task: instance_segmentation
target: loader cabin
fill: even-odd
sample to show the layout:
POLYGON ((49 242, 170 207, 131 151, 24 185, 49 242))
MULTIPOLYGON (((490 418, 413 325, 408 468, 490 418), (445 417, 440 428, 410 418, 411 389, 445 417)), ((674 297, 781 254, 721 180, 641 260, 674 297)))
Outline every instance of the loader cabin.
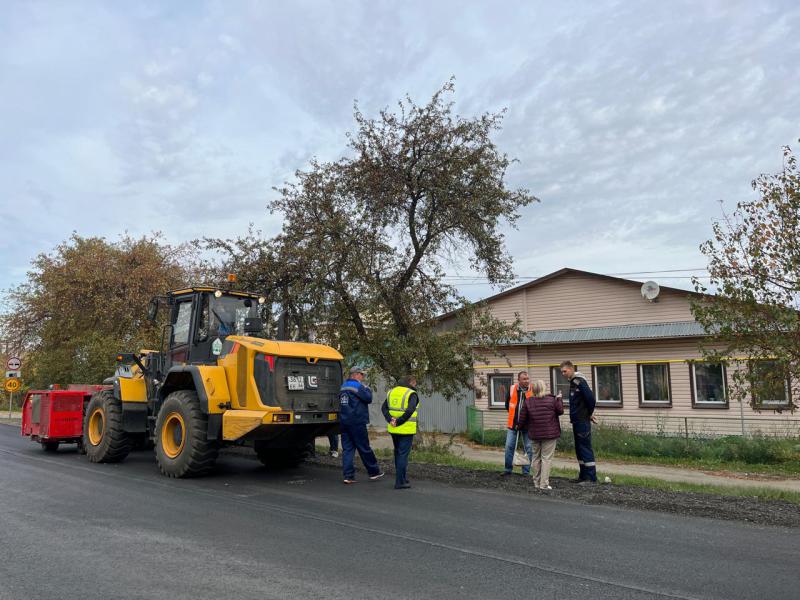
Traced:
MULTIPOLYGON (((230 335, 242 335, 262 337, 265 329, 263 316, 266 310, 265 298, 251 293, 232 291, 209 287, 193 287, 169 292, 163 299, 170 310, 169 326, 165 328, 164 335, 168 335, 168 363, 173 364, 187 363, 194 364, 212 364, 220 356, 225 338, 230 335)), ((159 305, 159 299, 155 299, 150 303, 149 318, 155 320, 159 305)))

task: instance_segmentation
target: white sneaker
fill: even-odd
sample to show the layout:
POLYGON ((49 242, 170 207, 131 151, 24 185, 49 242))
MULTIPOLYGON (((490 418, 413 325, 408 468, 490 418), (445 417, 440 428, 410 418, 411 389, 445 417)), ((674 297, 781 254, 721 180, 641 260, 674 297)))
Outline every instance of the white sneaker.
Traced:
POLYGON ((330 456, 334 458, 338 458, 339 456, 339 452, 337 451, 331 451, 330 454, 330 456))

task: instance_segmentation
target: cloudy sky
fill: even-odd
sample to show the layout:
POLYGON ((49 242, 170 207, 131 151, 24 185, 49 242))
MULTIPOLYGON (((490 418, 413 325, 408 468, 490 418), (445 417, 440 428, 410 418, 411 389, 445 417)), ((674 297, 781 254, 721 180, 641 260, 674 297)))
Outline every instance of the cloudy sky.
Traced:
MULTIPOLYGON (((781 145, 795 145, 800 135, 800 7, 796 1, 588 1, 549 6, 544 3, 452 2, 256 2, 234 1, 44 2, 11 0, 0 14, 0 218, 0 289, 22 282, 31 259, 76 232, 115 239, 124 230, 136 235, 159 230, 174 243, 202 236, 235 236, 253 222, 267 233, 278 232, 282 220, 264 209, 276 186, 313 158, 334 159, 342 154, 355 98, 369 115, 408 93, 421 104, 451 76, 455 76, 457 111, 466 116, 506 107, 508 113, 497 144, 519 161, 509 173, 509 185, 527 187, 543 201, 524 210, 519 230, 508 237, 517 275, 528 279, 566 266, 683 286, 707 264, 697 248, 710 234, 712 220, 721 216, 720 199, 729 207, 752 194, 749 183, 757 174, 781 169, 781 145)), ((481 281, 457 280, 470 298, 492 293, 481 281)))

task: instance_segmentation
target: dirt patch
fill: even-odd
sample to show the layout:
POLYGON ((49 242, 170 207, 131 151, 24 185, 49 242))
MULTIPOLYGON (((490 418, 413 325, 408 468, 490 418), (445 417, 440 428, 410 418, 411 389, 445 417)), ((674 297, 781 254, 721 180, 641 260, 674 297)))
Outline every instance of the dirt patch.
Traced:
MULTIPOLYGON (((531 478, 515 474, 504 478, 498 471, 473 470, 441 465, 411 463, 408 470, 409 478, 434 481, 458 487, 499 490, 507 492, 546 496, 586 504, 623 506, 629 508, 766 525, 800 527, 800 505, 780 500, 764 500, 752 497, 724 496, 690 492, 678 492, 631 486, 608 484, 585 487, 574 484, 563 478, 551 477, 552 491, 542 491, 534 489, 531 478)), ((341 460, 325 456, 318 456, 309 462, 335 469, 341 469, 341 460)), ((393 474, 393 466, 383 459, 382 465, 388 474, 393 474)))

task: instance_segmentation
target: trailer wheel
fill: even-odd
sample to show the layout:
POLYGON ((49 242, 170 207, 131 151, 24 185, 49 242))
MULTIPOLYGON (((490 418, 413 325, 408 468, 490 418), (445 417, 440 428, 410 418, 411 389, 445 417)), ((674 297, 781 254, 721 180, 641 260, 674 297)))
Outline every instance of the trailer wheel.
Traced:
POLYGON ((115 398, 111 390, 103 390, 94 394, 89 401, 84 418, 82 446, 89 460, 96 463, 108 463, 119 462, 126 458, 130 450, 130 442, 122 426, 122 406, 121 401, 115 398))
POLYGON ((170 394, 163 404, 158 414, 155 431, 156 457, 162 474, 174 478, 201 476, 206 474, 213 468, 218 455, 219 448, 217 442, 208 440, 208 416, 203 413, 196 392, 189 390, 179 390, 170 394))
POLYGON ((41 444, 42 447, 45 452, 57 452, 60 444, 58 441, 42 441, 41 444))

